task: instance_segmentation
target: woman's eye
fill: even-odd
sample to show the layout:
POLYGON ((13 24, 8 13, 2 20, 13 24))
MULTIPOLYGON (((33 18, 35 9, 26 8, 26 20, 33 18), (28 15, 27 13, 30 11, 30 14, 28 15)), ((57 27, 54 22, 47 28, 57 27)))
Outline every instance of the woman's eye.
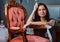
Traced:
POLYGON ((38 9, 38 11, 45 10, 47 9, 38 9))
POLYGON ((42 10, 47 10, 45 9, 44 9, 42 10))
POLYGON ((38 9, 38 11, 41 11, 41 9, 38 9))

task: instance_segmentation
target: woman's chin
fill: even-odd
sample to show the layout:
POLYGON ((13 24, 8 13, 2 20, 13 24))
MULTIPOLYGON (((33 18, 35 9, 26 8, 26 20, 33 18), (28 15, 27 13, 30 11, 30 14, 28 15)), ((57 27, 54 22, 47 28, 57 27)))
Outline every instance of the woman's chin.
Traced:
POLYGON ((39 16, 43 18, 46 16, 39 16))

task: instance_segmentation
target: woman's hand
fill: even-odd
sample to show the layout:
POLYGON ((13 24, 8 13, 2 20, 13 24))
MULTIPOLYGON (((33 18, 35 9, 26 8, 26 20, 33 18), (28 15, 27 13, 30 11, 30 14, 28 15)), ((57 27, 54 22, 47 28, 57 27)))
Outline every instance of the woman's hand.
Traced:
POLYGON ((55 20, 50 20, 48 23, 48 25, 54 26, 55 24, 55 20))
POLYGON ((30 22, 26 23, 23 27, 24 28, 28 27, 31 23, 32 22, 30 22))

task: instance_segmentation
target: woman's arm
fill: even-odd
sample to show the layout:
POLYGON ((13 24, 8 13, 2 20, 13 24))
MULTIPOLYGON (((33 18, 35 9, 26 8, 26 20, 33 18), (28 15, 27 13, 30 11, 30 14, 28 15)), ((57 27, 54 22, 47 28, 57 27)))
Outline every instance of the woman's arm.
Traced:
POLYGON ((31 22, 30 25, 34 25, 39 28, 47 28, 47 26, 54 26, 55 24, 55 20, 51 20, 48 22, 37 22, 39 21, 35 22, 31 22))
POLYGON ((32 12, 27 21, 27 23, 31 22, 32 20, 32 18, 38 6, 37 1, 34 6, 34 8, 32 12))
POLYGON ((55 24, 55 20, 51 20, 48 22, 39 22, 41 21, 33 22, 33 21, 29 23, 26 24, 26 26, 32 25, 30 26, 32 27, 33 25, 34 29, 35 27, 40 28, 44 28, 44 29, 48 27, 46 26, 54 26, 55 24))
POLYGON ((40 21, 34 22, 33 21, 29 24, 36 25, 43 25, 41 24, 46 25, 54 26, 55 24, 55 20, 51 19, 53 20, 51 20, 48 22, 42 22, 40 21))
POLYGON ((29 24, 36 25, 47 25, 47 22, 40 22, 36 21, 38 22, 32 22, 29 24))
POLYGON ((55 20, 53 19, 49 21, 48 24, 48 25, 53 26, 55 25, 55 20))
POLYGON ((26 23, 23 27, 24 28, 26 28, 29 24, 30 26, 30 22, 32 22, 32 18, 34 14, 34 10, 28 19, 26 23))
POLYGON ((38 6, 37 2, 36 4, 35 2, 34 9, 33 10, 26 23, 23 27, 23 28, 27 28, 25 27, 31 24, 29 23, 32 22, 32 18, 38 6))

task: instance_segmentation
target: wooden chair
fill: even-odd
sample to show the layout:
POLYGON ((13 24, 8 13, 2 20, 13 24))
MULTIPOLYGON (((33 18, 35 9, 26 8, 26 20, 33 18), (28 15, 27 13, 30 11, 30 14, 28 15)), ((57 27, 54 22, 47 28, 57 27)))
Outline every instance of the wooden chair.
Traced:
POLYGON ((12 39, 12 34, 18 34, 18 33, 21 33, 23 38, 23 42, 26 42, 25 31, 27 30, 22 28, 23 25, 25 24, 28 16, 26 9, 20 4, 12 0, 5 5, 5 17, 6 17, 7 26, 9 33, 8 35, 9 35, 9 42, 12 39), (18 10, 22 12, 20 12, 20 15, 22 14, 25 14, 23 15, 24 17, 22 17, 18 15, 19 16, 18 18, 17 17, 15 17, 16 14, 18 13, 19 14, 18 10), (15 23, 13 22, 11 23, 11 21, 13 21, 13 18, 15 18, 15 23), (19 21, 20 25, 22 24, 22 26, 16 26, 19 25, 18 22, 16 22, 16 21, 19 21), (17 13, 15 14, 16 10, 17 10, 17 13), (12 15, 12 16, 12 20, 10 20, 12 15), (20 21, 19 18, 22 20, 20 21), (12 16, 13 14, 14 16, 12 16), (21 21, 23 21, 22 23, 21 21), (14 25, 16 25, 15 27, 14 25), (15 9, 17 9, 15 10, 15 9), (21 17, 21 18, 20 18, 21 17), (16 19, 17 18, 17 19, 16 19), (22 18, 22 19, 21 18, 22 18), (17 19, 18 19, 18 20, 17 19), (21 23, 20 22, 21 22, 21 23), (15 24, 16 23, 16 24, 15 24))

